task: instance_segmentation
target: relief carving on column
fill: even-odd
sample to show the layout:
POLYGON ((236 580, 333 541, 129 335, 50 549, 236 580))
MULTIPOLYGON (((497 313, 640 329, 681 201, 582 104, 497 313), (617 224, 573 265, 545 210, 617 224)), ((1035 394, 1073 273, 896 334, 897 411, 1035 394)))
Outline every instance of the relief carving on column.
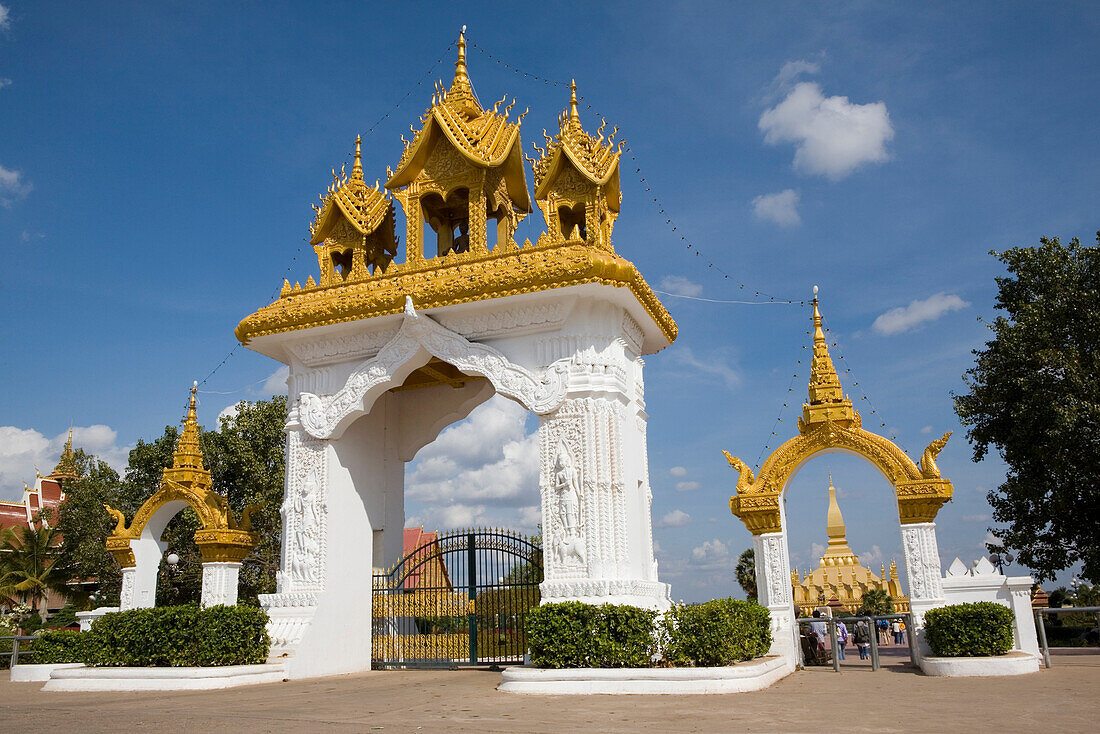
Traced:
POLYGON ((284 544, 282 569, 279 573, 279 592, 289 591, 320 590, 324 589, 325 575, 327 517, 326 490, 327 472, 325 443, 299 431, 291 431, 288 435, 287 491, 281 510, 283 521, 284 544))
POLYGON ((764 538, 764 545, 765 565, 767 574, 768 590, 767 600, 768 606, 787 605, 790 601, 790 572, 785 561, 785 538, 782 534, 770 537, 764 538))
POLYGON ((574 561, 582 566, 585 562, 585 553, 580 516, 581 506, 580 484, 576 465, 564 441, 559 441, 554 469, 554 494, 556 505, 555 521, 557 525, 557 530, 554 549, 557 561, 564 567, 574 561))
POLYGON ((934 525, 930 524, 902 525, 903 550, 905 557, 909 582, 911 600, 943 598, 942 583, 940 572, 938 550, 935 538, 934 525))

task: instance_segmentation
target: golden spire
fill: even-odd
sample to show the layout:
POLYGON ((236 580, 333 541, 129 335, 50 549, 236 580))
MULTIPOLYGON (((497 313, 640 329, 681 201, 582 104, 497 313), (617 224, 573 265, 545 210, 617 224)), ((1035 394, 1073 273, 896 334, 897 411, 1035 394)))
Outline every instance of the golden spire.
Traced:
POLYGON ((825 421, 834 421, 846 427, 857 418, 850 400, 844 396, 842 386, 830 356, 826 339, 824 333, 817 295, 818 287, 814 285, 813 312, 813 350, 808 391, 808 403, 804 404, 803 416, 799 427, 805 427, 825 421))
POLYGON ((846 528, 843 517, 836 498, 836 490, 833 484, 830 471, 829 476, 829 489, 828 487, 829 501, 827 515, 827 530, 829 546, 847 546, 846 533, 846 528))
POLYGON ((73 429, 70 427, 67 440, 60 457, 57 465, 48 478, 57 480, 66 479, 77 479, 80 475, 80 470, 76 463, 75 455, 72 446, 72 439, 73 429))
POLYGON ((480 106, 474 93, 467 69, 466 54, 465 26, 463 26, 457 43, 458 55, 455 64, 455 74, 451 86, 445 95, 444 102, 453 109, 464 112, 473 117, 481 115, 483 111, 480 106))
POLYGON ((355 150, 352 175, 352 179, 363 180, 363 172, 361 160, 361 136, 357 134, 355 145, 355 150))
POLYGON ((571 80, 571 88, 570 114, 569 118, 571 122, 579 123, 580 121, 579 117, 578 104, 575 79, 571 80))
POLYGON ((163 477, 189 486, 205 482, 209 486, 210 474, 205 470, 199 439, 199 429, 196 413, 196 404, 197 382, 191 387, 189 405, 184 421, 184 429, 178 440, 171 468, 165 469, 163 477))

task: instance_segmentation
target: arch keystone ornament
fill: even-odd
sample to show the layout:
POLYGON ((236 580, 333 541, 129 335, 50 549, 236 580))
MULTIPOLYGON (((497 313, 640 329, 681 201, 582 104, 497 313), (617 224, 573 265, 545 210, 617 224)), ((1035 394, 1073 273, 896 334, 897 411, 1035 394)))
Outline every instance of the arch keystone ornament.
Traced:
POLYGON ((807 399, 797 423, 798 434, 780 445, 764 462, 757 475, 740 459, 724 451, 729 465, 739 473, 734 496, 730 497, 729 508, 753 535, 758 579, 762 579, 760 601, 772 610, 776 654, 799 655, 790 590, 790 574, 782 497, 792 477, 807 461, 820 454, 841 452, 859 456, 877 468, 893 487, 897 502, 914 625, 923 649, 923 612, 944 602, 934 521, 942 505, 952 499, 953 485, 941 475, 935 460, 952 433, 947 432, 924 450, 919 466, 892 441, 862 428, 862 418, 843 391, 825 339, 815 285, 813 302, 813 353, 807 399))
POLYGON ((117 524, 106 540, 106 546, 123 570, 120 610, 155 606, 156 575, 165 546, 160 538, 169 521, 188 505, 194 510, 202 525, 194 537, 202 555, 203 569, 201 602, 203 606, 236 605, 240 563, 250 553, 258 538, 251 530, 251 515, 261 506, 253 504, 245 508, 238 523, 225 497, 211 489, 212 481, 210 472, 204 468, 196 414, 196 384, 191 389, 189 406, 173 458, 173 466, 164 469, 160 488, 142 504, 127 528, 123 512, 105 505, 117 524))

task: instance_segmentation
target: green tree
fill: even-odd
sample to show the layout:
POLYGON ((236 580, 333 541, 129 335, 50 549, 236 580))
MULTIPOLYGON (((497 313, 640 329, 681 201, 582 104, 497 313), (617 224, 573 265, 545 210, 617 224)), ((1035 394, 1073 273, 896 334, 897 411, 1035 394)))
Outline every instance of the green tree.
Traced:
POLYGON ((865 592, 861 599, 861 606, 857 612, 857 616, 877 616, 891 614, 894 612, 894 600, 885 589, 872 589, 865 592))
POLYGON ((963 377, 970 393, 954 397, 956 410, 974 446, 974 461, 982 460, 991 446, 997 449, 1008 466, 1006 481, 988 494, 995 522, 1004 524, 992 530, 1002 542, 989 550, 1012 549, 1021 564, 1032 569, 1039 582, 1080 561, 1083 576, 1092 580, 1100 579, 1100 247, 1082 246, 1076 237, 1067 245, 1056 239, 1041 238, 1039 247, 1019 247, 995 254, 1011 275, 997 278, 996 308, 1005 312, 988 325, 995 335, 976 355, 976 364, 963 377))
POLYGON ((33 610, 45 615, 47 597, 50 591, 64 593, 69 577, 66 572, 57 530, 40 522, 36 527, 18 526, 4 530, 0 537, 0 599, 16 600, 28 603, 33 610))
POLYGON ((758 594, 756 579, 755 560, 754 548, 747 548, 739 557, 736 566, 735 571, 737 582, 745 592, 748 600, 757 600, 758 594))

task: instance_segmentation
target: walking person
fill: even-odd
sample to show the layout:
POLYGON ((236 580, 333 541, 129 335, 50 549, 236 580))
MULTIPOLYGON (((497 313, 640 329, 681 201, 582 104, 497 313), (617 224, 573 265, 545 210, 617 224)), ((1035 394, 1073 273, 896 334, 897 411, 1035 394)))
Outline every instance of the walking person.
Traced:
POLYGON ((899 627, 898 644, 902 645, 906 644, 906 636, 907 630, 906 626, 904 622, 899 622, 899 627))
POLYGON ((845 660, 846 658, 845 648, 848 641, 849 635, 846 625, 843 621, 839 621, 836 623, 838 642, 838 660, 845 660))
POLYGON ((876 630, 878 637, 879 644, 884 645, 888 644, 888 639, 889 623, 886 619, 881 619, 876 622, 876 630))
POLYGON ((890 630, 892 634, 894 644, 898 645, 902 644, 901 635, 901 623, 897 620, 893 620, 890 625, 890 630))
POLYGON ((853 638, 858 651, 860 660, 865 660, 869 658, 870 640, 870 633, 866 621, 857 622, 853 638))

